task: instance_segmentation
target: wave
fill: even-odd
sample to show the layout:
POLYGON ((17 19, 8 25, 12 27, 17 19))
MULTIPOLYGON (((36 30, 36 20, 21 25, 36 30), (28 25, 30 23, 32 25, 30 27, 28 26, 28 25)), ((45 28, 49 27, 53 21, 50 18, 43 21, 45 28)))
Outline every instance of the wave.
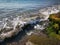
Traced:
MULTIPOLYGON (((53 13, 56 13, 60 11, 60 5, 58 6, 59 7, 59 9, 56 6, 53 6, 53 7, 48 7, 48 8, 41 9, 37 11, 37 10, 34 10, 34 11, 30 10, 30 11, 25 11, 22 13, 22 15, 13 15, 14 16, 10 15, 9 17, 6 17, 1 20, 0 22, 0 41, 3 41, 5 38, 11 37, 19 33, 18 32, 20 32, 22 30, 22 27, 24 27, 25 26, 25 24, 36 24, 36 22, 45 21, 45 20, 48 20, 49 15, 53 13), (31 11, 32 11, 32 12, 31 11), (38 13, 37 13, 38 12, 38 13), (15 17, 14 17, 15 16, 15 17)), ((45 28, 44 26, 43 28, 45 28)), ((11 13, 14 14, 14 13, 11 13)), ((38 26, 39 27, 39 26, 38 26)), ((40 27, 41 27, 41 26, 40 27)))

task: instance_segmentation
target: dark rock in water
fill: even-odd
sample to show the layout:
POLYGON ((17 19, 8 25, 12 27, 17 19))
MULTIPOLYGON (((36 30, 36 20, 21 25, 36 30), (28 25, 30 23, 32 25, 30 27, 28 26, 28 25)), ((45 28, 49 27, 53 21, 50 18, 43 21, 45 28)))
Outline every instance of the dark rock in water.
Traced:
MULTIPOLYGON (((59 11, 60 11, 60 10, 58 10, 55 8, 53 8, 55 6, 51 7, 51 9, 49 6, 46 10, 45 8, 41 10, 39 10, 38 14, 35 15, 34 13, 34 16, 29 16, 31 17, 27 16, 26 17, 26 18, 22 16, 23 17, 18 17, 20 16, 13 18, 15 19, 9 20, 7 19, 9 18, 4 19, 3 22, 4 22, 2 27, 4 28, 0 29, 0 42, 4 41, 4 39, 9 38, 18 34, 22 29, 23 27, 23 30, 27 28, 27 29, 31 28, 29 27, 34 28, 33 24, 34 25, 40 23, 40 21, 44 21, 48 20, 49 14, 56 13, 59 11), (53 11, 53 12, 52 13, 52 11, 53 11), (7 28, 6 29, 6 27, 7 27, 7 28), (12 28, 11 29, 11 27, 12 27, 12 28)), ((45 24, 45 22, 42 23, 44 23, 44 27, 46 27, 45 24)), ((59 7, 60 7, 60 6, 59 5, 59 7)), ((23 14, 24 14, 24 13, 23 12, 23 14)), ((29 14, 29 13, 28 12, 28 14, 29 14)), ((25 13, 25 15, 26 15, 26 14, 25 13)), ((47 25, 47 22, 46 23, 47 25)), ((39 26, 38 25, 38 27, 39 27, 39 26)))
POLYGON ((29 30, 34 28, 34 25, 30 24, 25 24, 24 27, 22 27, 23 30, 27 30, 25 29, 29 30))
POLYGON ((22 30, 18 24, 15 29, 15 30, 12 28, 5 28, 1 29, 0 34, 0 42, 4 41, 5 38, 9 38, 18 34, 18 32, 22 30))

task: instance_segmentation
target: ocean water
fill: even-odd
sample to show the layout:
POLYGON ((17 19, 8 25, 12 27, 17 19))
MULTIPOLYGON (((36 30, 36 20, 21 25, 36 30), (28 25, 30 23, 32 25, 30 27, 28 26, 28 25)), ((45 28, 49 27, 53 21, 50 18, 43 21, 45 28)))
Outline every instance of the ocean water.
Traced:
POLYGON ((43 7, 51 5, 58 4, 60 3, 60 0, 0 0, 0 17, 3 16, 5 16, 9 14, 10 15, 12 11, 13 13, 13 14, 18 12, 19 10, 19 12, 25 10, 34 9, 39 7, 43 7))
POLYGON ((0 8, 25 8, 34 7, 41 6, 39 7, 43 6, 56 4, 60 3, 60 1, 58 0, 0 0, 0 8))
MULTIPOLYGON (((26 10, 33 10, 33 9, 36 9, 42 7, 50 6, 50 5, 59 4, 60 3, 60 0, 0 0, 0 28, 5 27, 6 25, 9 25, 10 26, 9 24, 11 24, 13 20, 14 21, 15 18, 16 18, 15 22, 17 23, 16 20, 18 21, 17 19, 18 17, 17 17, 18 14, 20 16, 20 15, 23 15, 24 13, 21 12, 25 12, 26 10), (8 20, 8 23, 7 20, 8 20)), ((27 15, 29 15, 29 13, 27 15)), ((25 14, 26 15, 26 14, 25 14)), ((14 23, 14 22, 13 23, 14 23)))
MULTIPOLYGON (((48 6, 55 5, 56 3, 56 5, 60 4, 60 0, 0 0, 0 31, 1 29, 6 30, 4 28, 8 29, 9 27, 9 29, 12 28, 15 30, 17 25, 21 24, 24 25, 24 22, 19 19, 21 19, 20 16, 23 15, 23 16, 26 15, 30 15, 31 12, 32 14, 36 13, 38 8, 42 8, 48 6)), ((5 41, 1 44, 3 45, 7 45, 5 43, 11 42, 9 43, 14 42, 12 43, 20 41, 24 36, 25 38, 26 33, 27 33, 28 35, 31 30, 29 30, 29 31, 25 29, 25 30, 20 32, 15 38, 13 37, 14 38, 7 40, 9 41, 5 41), (27 31, 28 32, 26 32, 26 31, 27 31)), ((31 28, 30 27, 30 29, 31 29, 31 28)), ((0 33, 0 35, 1 35, 1 34, 0 33)))

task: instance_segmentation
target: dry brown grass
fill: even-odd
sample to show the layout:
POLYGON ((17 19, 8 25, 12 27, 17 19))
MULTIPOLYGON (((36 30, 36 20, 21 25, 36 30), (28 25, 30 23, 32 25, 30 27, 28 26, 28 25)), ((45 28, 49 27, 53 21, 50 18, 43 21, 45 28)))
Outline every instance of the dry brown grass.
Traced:
POLYGON ((60 40, 59 42, 58 40, 53 38, 43 37, 35 35, 31 35, 33 36, 30 36, 29 41, 35 44, 40 45, 60 45, 60 42, 59 44, 60 40))

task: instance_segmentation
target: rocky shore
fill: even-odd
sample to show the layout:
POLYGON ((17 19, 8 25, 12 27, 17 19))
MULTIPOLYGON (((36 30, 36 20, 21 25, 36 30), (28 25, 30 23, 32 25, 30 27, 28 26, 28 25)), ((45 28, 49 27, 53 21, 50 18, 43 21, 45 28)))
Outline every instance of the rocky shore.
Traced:
MULTIPOLYGON (((49 7, 42 9, 39 10, 38 14, 27 17, 23 17, 23 16, 18 16, 12 20, 8 20, 7 18, 4 20, 5 22, 4 22, 4 25, 2 26, 2 28, 0 28, 0 42, 3 42, 7 37, 9 41, 9 38, 11 38, 12 37, 12 40, 13 40, 13 37, 18 37, 18 40, 19 40, 20 36, 16 36, 16 35, 24 35, 22 34, 22 31, 25 31, 24 29, 30 28, 29 29, 32 27, 32 29, 37 29, 36 27, 38 27, 38 29, 41 29, 43 27, 43 28, 46 28, 45 26, 49 25, 47 23, 49 23, 48 18, 50 14, 56 13, 60 11, 60 5, 55 5, 51 7, 49 7), (39 26, 36 25, 38 24, 39 26), (45 23, 46 21, 47 23, 45 23), (57 6, 59 6, 57 7, 57 6), (41 24, 42 23, 42 25, 41 24), (10 25, 12 25, 10 26, 10 25), (42 27, 41 27, 42 26, 42 27), (21 34, 20 34, 21 33, 21 34)), ((26 37, 28 37, 27 35, 26 37, 23 38, 25 40, 26 37)), ((23 44, 20 44, 20 45, 23 45, 23 44)), ((23 43, 24 41, 22 41, 23 43)), ((9 45, 8 43, 7 45, 9 45)), ((27 40, 28 38, 26 39, 27 40)), ((20 42, 21 42, 21 41, 20 42)), ((15 43, 15 42, 14 42, 15 43)), ((19 43, 18 43, 19 44, 19 43)), ((15 45, 15 44, 14 44, 15 45)))

